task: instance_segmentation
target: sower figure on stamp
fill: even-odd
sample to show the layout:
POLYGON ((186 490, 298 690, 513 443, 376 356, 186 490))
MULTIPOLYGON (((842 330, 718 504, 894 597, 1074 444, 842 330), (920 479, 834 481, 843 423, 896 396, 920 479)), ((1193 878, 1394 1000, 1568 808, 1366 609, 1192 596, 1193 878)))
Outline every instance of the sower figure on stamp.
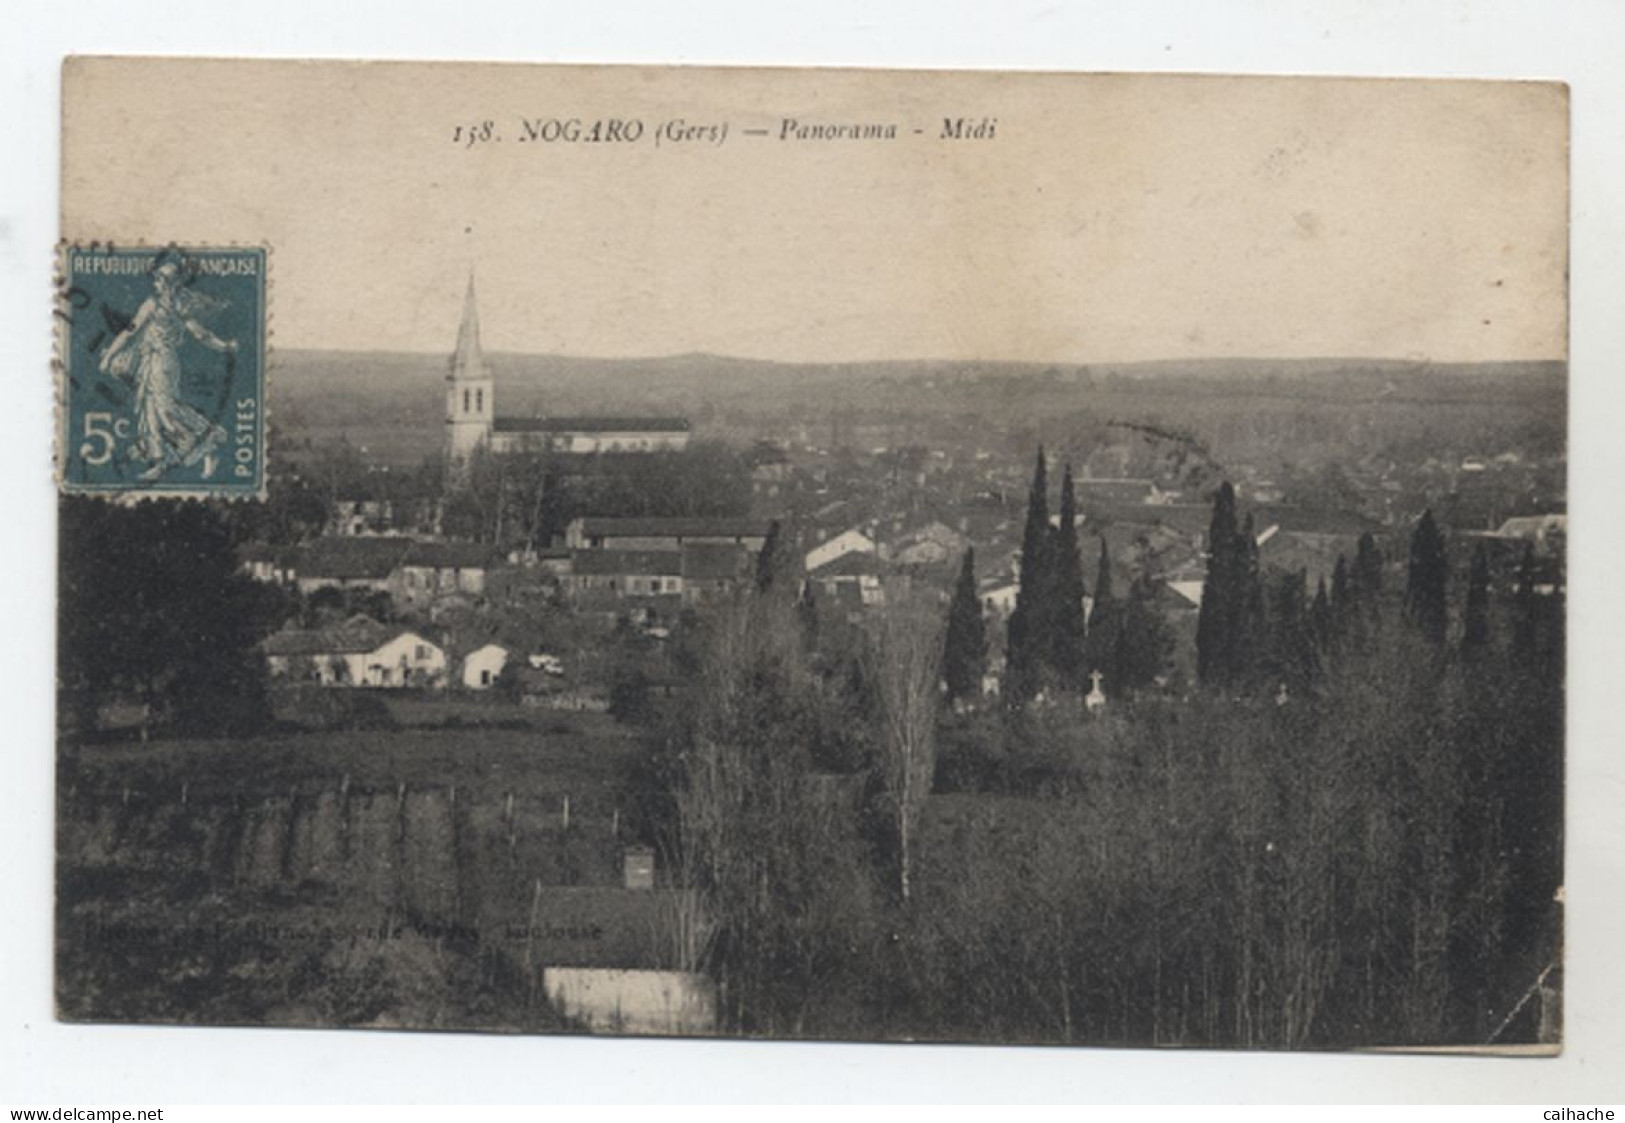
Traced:
POLYGON ((130 458, 148 465, 140 476, 145 480, 156 479, 171 467, 203 462, 203 478, 211 477, 217 464, 215 451, 227 441, 224 429, 181 398, 181 347, 184 331, 212 350, 235 355, 239 343, 222 339, 199 323, 197 316, 214 306, 214 301, 179 285, 180 266, 167 261, 154 271, 154 293, 142 304, 130 326, 116 337, 98 364, 102 372, 129 378, 133 368, 136 390, 136 438, 129 451, 130 458))

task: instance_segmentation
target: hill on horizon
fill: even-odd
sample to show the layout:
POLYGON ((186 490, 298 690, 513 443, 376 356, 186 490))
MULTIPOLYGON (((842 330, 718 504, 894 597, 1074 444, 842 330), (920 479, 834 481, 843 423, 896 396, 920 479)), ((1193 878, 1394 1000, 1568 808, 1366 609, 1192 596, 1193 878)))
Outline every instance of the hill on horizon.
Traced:
MULTIPOLYGON (((1199 406, 1216 414, 1233 412, 1247 402, 1272 402, 1271 408, 1342 409, 1360 404, 1465 405, 1562 412, 1566 402, 1566 363, 1538 360, 1489 363, 1441 363, 1359 358, 1258 359, 1226 358, 1109 363, 1033 363, 969 360, 902 360, 871 362, 799 363, 698 354, 622 359, 490 352, 499 415, 515 416, 606 414, 625 416, 680 415, 694 421, 696 435, 746 439, 767 418, 827 419, 836 412, 850 418, 915 419, 956 413, 1012 422, 1089 408, 1138 417, 1188 416, 1199 406)), ((442 442, 447 354, 279 350, 273 358, 270 382, 271 421, 315 444, 344 437, 386 462, 415 462, 442 442)))

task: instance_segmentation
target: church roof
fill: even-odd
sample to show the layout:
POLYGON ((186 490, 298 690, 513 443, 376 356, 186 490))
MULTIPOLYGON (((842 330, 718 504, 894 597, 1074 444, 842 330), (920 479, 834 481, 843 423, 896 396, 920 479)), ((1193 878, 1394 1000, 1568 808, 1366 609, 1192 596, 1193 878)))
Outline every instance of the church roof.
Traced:
POLYGON ((675 417, 532 417, 499 417, 494 420, 493 427, 496 432, 685 432, 691 427, 687 419, 675 417))

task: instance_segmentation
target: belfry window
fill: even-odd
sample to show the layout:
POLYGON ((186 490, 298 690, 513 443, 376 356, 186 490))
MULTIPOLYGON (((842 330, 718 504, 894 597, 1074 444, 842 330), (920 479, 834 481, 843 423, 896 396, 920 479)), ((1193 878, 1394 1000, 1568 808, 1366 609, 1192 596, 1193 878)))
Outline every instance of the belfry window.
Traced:
POLYGON ((475 392, 475 412, 483 414, 483 388, 477 388, 475 392))
POLYGON ((463 392, 463 398, 462 409, 465 414, 470 412, 470 391, 465 388, 463 392))

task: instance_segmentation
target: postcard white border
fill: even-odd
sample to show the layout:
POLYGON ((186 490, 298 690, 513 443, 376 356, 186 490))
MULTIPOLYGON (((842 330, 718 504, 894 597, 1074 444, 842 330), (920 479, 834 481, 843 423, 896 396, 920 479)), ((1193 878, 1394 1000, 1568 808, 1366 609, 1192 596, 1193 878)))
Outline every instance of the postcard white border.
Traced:
POLYGON ((1617 314, 1625 280, 1625 71, 1617 66, 1617 44, 1625 40, 1625 6, 1581 0, 1527 0, 1423 5, 1354 0, 1008 4, 845 0, 813 6, 731 2, 463 3, 454 6, 363 0, 306 10, 284 4, 177 0, 146 12, 124 0, 52 5, 32 0, 11 11, 0 55, 7 173, 0 197, 0 355, 12 389, 0 444, 7 548, 0 570, 9 643, 0 645, 0 675, 9 722, 3 787, 0 950, 0 1101, 14 1104, 610 1100, 1286 1101, 1603 1102, 1625 1099, 1625 969, 1620 965, 1625 786, 1612 679, 1625 663, 1625 597, 1614 578, 1625 549, 1618 494, 1625 477, 1625 318, 1617 314), (83 1027, 54 1024, 50 1011, 52 594, 54 579, 49 277, 56 231, 58 66, 67 52, 483 59, 518 61, 751 64, 1552 78, 1573 84, 1572 575, 1569 886, 1571 915, 1566 1054, 1547 1060, 583 1040, 368 1033, 83 1027))

